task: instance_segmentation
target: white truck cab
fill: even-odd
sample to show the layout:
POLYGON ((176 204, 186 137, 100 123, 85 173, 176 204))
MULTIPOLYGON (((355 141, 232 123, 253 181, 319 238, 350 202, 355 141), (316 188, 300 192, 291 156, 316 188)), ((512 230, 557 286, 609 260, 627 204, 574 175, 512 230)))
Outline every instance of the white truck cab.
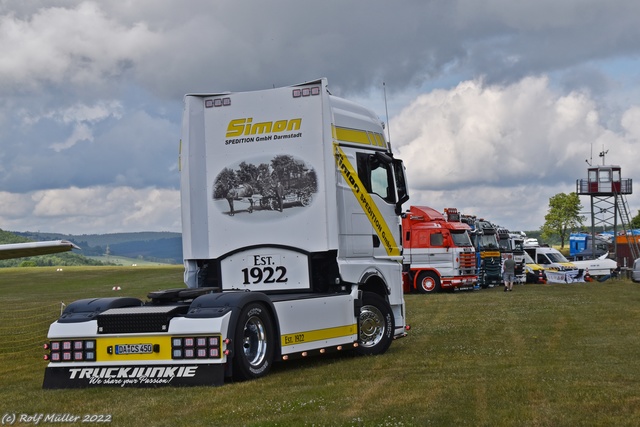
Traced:
POLYGON ((252 92, 195 94, 185 95, 180 160, 185 287, 149 293, 147 302, 134 298, 101 298, 72 302, 50 328, 44 388, 61 388, 98 386, 221 385, 228 376, 244 381, 266 375, 274 362, 350 349, 360 354, 383 354, 394 339, 406 335, 402 274, 401 205, 409 199, 403 163, 394 157, 380 121, 369 109, 329 94, 325 78, 292 86, 252 92))

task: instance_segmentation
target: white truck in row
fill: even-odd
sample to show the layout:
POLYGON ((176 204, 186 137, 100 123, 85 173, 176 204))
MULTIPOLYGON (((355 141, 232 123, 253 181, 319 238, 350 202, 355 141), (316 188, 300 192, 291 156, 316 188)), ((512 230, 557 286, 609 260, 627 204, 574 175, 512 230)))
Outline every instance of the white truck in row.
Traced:
POLYGON ((409 199, 403 163, 394 157, 380 120, 369 109, 329 94, 326 78, 297 85, 252 92, 194 94, 185 96, 180 162, 185 287, 149 293, 148 300, 126 297, 87 299, 72 302, 49 328, 43 388, 68 388, 98 386, 143 387, 169 385, 222 385, 227 377, 244 380, 266 376, 274 362, 336 351, 353 350, 363 355, 384 353, 394 339, 407 335, 402 280, 401 222, 402 204, 409 199))

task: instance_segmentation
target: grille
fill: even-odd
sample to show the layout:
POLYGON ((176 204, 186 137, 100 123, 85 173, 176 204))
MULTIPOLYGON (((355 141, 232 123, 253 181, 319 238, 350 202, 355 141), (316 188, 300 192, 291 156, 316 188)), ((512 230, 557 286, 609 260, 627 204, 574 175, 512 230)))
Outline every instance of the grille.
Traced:
POLYGON ((98 324, 98 334, 104 334, 146 333, 153 332, 167 332, 171 318, 186 313, 188 306, 167 306, 165 307, 135 307, 111 309, 104 312, 99 315, 97 320, 98 324))
POLYGON ((475 269, 476 265, 476 258, 475 253, 461 253, 459 258, 460 260, 460 268, 465 269, 475 269))

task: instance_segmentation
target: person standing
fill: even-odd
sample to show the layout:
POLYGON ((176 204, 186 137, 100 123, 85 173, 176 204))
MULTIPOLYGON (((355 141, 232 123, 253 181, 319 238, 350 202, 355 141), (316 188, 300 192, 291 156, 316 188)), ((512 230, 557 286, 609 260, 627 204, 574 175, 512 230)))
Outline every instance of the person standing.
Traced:
POLYGON ((503 292, 512 291, 513 285, 515 278, 515 267, 516 263, 511 254, 508 254, 506 259, 503 264, 503 279, 505 288, 503 292))

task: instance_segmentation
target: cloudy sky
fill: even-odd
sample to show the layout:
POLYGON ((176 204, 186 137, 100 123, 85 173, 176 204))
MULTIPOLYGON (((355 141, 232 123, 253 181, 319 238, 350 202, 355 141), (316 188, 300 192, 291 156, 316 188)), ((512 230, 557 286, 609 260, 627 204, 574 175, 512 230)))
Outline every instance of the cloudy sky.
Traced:
MULTIPOLYGON (((184 93, 256 90, 328 77, 332 93, 368 105, 386 122, 383 81, 386 89, 391 141, 397 155, 406 160, 412 203, 437 208, 454 207, 515 230, 536 230, 543 224, 550 196, 575 191, 577 179, 586 178, 586 160, 602 165, 599 153, 606 150, 606 164, 620 164, 624 178, 640 179, 640 7, 638 0, 409 0, 398 2, 377 0, 308 2, 304 1, 122 0, 98 1, 46 0, 0 0, 0 229, 86 234, 134 231, 180 231, 178 147, 184 93)), ((640 207, 640 196, 626 198, 634 215, 640 207)), ((591 204, 586 196, 582 200, 585 213, 591 204)))

